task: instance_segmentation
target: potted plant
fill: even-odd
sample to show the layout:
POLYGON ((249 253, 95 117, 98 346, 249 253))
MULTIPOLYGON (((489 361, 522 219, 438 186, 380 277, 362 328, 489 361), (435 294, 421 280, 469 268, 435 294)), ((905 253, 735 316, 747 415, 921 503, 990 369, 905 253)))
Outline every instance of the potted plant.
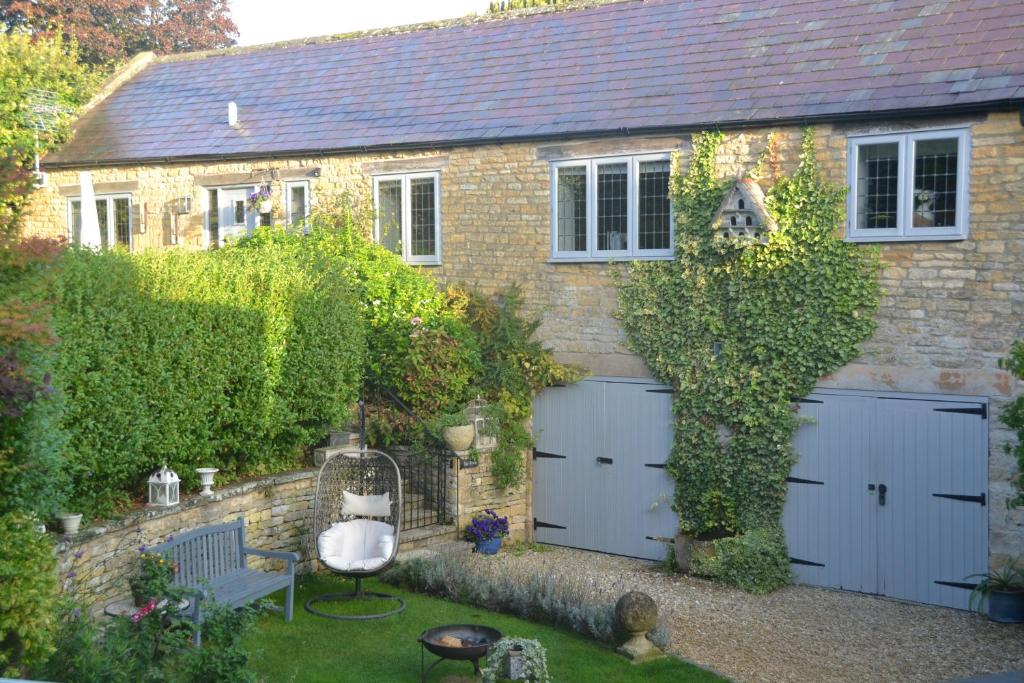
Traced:
POLYGON ((79 531, 82 518, 82 514, 78 513, 64 513, 60 518, 64 534, 70 536, 76 535, 79 531))
POLYGON ((981 579, 971 593, 970 603, 971 609, 980 609, 981 604, 987 597, 989 618, 993 621, 1001 623, 1024 623, 1024 570, 1017 567, 1017 561, 1013 561, 985 574, 977 574, 967 577, 968 580, 976 578, 981 579))
POLYGON ((475 436, 475 430, 473 425, 462 412, 442 415, 433 421, 434 428, 441 432, 446 443, 454 452, 462 452, 468 450, 472 444, 475 436))
POLYGON ((484 683, 493 683, 499 679, 532 681, 536 683, 547 683, 551 680, 547 668, 545 647, 537 640, 520 638, 503 638, 490 648, 485 666, 481 671, 484 683))
POLYGON ((145 605, 152 599, 158 602, 170 593, 177 567, 177 563, 158 553, 146 552, 144 545, 140 550, 140 569, 139 574, 129 580, 135 606, 140 607, 145 605))
POLYGON ((247 205, 250 210, 255 210, 261 214, 267 214, 272 212, 272 194, 269 186, 262 186, 255 192, 248 195, 247 200, 247 205))
POLYGON ((464 539, 474 543, 476 552, 488 555, 495 555, 501 547, 501 539, 509 534, 508 517, 499 517, 493 509, 487 509, 482 512, 475 514, 470 523, 464 528, 464 539))

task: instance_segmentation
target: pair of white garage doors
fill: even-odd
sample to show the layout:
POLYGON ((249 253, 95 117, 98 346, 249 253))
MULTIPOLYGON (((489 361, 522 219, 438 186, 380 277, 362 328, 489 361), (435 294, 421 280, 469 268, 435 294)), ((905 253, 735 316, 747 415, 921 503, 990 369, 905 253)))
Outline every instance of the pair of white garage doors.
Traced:
MULTIPOLYGON (((987 406, 984 400, 961 397, 819 390, 799 403, 807 422, 799 428, 794 445, 800 458, 791 473, 783 521, 794 574, 798 582, 885 595, 919 602, 966 608, 973 581, 967 576, 987 570, 988 540, 987 406)), ((536 538, 542 542, 659 560, 667 553, 661 538, 674 536, 677 521, 671 507, 674 484, 662 467, 673 445, 670 390, 646 380, 599 378, 544 391, 535 402, 534 518, 536 538)))

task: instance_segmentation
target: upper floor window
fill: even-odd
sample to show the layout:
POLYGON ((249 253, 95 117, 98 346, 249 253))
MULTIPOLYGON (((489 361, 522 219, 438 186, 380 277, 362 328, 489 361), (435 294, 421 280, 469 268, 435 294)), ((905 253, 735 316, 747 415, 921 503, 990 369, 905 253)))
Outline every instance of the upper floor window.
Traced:
MULTIPOLYGON (((132 239, 131 194, 120 194, 118 195, 100 195, 95 197, 95 203, 102 249, 117 244, 131 248, 132 239)), ((73 244, 82 244, 82 206, 80 197, 73 197, 68 200, 68 211, 69 241, 73 244)))
POLYGON ((382 245, 400 255, 406 262, 415 264, 436 265, 440 263, 441 253, 439 172, 426 172, 377 176, 373 179, 375 218, 375 239, 382 245))
POLYGON ((285 214, 287 226, 301 225, 304 230, 308 229, 308 217, 310 212, 309 181, 295 181, 284 183, 285 201, 285 214))
POLYGON ((648 155, 554 162, 551 170, 552 258, 558 260, 579 260, 619 258, 668 257, 672 256, 673 224, 669 192, 670 160, 667 154, 648 155))
POLYGON ((875 241, 963 239, 968 233, 968 209, 969 133, 966 128, 856 137, 849 138, 848 171, 850 190, 848 200, 848 237, 859 241, 875 241))

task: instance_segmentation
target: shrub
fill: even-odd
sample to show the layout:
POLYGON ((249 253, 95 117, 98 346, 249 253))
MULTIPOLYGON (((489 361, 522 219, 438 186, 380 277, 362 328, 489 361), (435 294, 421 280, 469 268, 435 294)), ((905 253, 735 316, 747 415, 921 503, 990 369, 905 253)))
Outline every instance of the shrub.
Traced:
MULTIPOLYGON (((1002 421, 1017 433, 1017 444, 1006 446, 1007 452, 1015 456, 1018 466, 1018 471, 1014 478, 1018 494, 1008 503, 1012 506, 1024 505, 1024 480, 1021 475, 1024 471, 1024 396, 1016 398, 1006 409, 1002 416, 1002 421)), ((1019 379, 1024 379, 1024 342, 1017 341, 1011 347, 1009 356, 1000 362, 1000 366, 1010 371, 1019 379)))
POLYGON ((68 400, 64 423, 72 435, 66 456, 77 500, 87 513, 107 513, 143 491, 146 474, 165 463, 182 476, 185 488, 198 485, 195 466, 217 466, 227 478, 285 468, 297 462, 303 447, 321 440, 328 426, 348 419, 361 384, 365 345, 362 324, 349 287, 337 268, 312 268, 300 237, 267 228, 242 244, 209 252, 153 251, 133 256, 118 250, 97 253, 76 249, 69 250, 62 264, 55 326, 63 345, 54 379, 68 400))
POLYGON ((0 675, 18 676, 22 669, 44 659, 52 650, 53 615, 55 610, 57 590, 55 570, 55 557, 49 539, 35 528, 37 522, 17 512, 0 515, 0 591, 0 675))
POLYGON ((739 535, 706 542, 704 551, 692 553, 690 568, 691 573, 711 578, 756 594, 768 593, 790 582, 790 565, 783 532, 780 528, 749 530, 739 535))

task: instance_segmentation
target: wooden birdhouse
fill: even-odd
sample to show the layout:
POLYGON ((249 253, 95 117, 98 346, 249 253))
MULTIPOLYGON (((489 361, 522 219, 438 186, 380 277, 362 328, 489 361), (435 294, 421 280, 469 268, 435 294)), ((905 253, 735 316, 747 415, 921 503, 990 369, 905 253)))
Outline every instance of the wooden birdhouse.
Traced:
POLYGON ((741 178, 730 188, 711 222, 715 239, 747 239, 761 243, 767 243, 768 233, 776 229, 776 223, 766 209, 764 194, 760 187, 752 178, 741 178))

